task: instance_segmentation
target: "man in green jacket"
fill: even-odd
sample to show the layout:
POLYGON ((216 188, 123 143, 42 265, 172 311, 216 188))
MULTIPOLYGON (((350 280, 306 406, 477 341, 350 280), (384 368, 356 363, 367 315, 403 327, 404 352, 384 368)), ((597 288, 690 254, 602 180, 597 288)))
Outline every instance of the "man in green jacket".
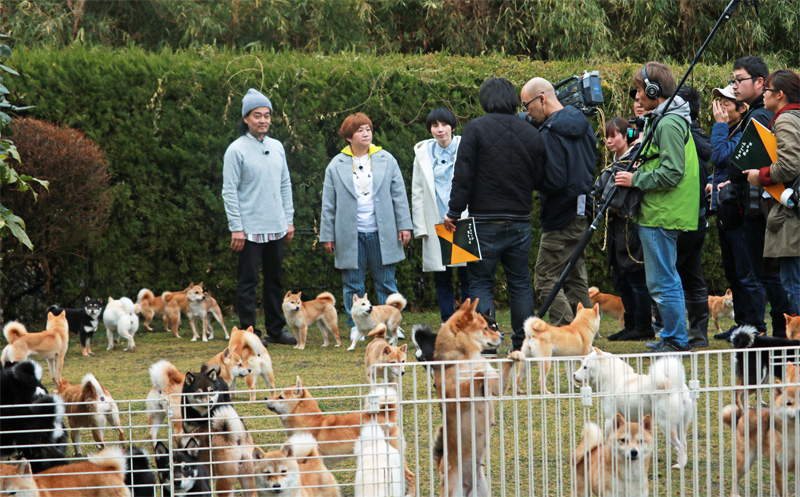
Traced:
POLYGON ((635 172, 618 172, 615 178, 616 186, 635 187, 645 192, 637 219, 643 249, 647 285, 651 296, 658 306, 664 325, 660 341, 653 350, 657 352, 689 351, 683 289, 676 266, 678 234, 682 231, 697 230, 699 210, 699 166, 696 150, 690 131, 690 112, 688 103, 677 96, 667 109, 666 103, 675 88, 674 77, 668 66, 655 62, 648 62, 644 68, 634 74, 635 96, 649 113, 646 117, 645 135, 657 121, 652 141, 641 155, 641 164, 635 172))

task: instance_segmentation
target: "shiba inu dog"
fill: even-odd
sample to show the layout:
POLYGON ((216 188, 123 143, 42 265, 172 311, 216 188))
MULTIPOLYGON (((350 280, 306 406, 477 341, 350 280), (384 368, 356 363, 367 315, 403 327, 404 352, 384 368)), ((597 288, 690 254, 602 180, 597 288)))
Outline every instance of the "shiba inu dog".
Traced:
POLYGON ((621 298, 617 296, 600 292, 597 287, 590 287, 588 291, 592 306, 599 305, 599 309, 600 315, 607 315, 619 321, 620 324, 624 326, 624 316, 625 310, 621 298))
MULTIPOLYGON (((795 347, 800 346, 800 340, 793 340, 777 337, 759 336, 755 327, 744 325, 734 330, 730 338, 732 344, 736 350, 734 371, 737 386, 746 385, 754 392, 756 387, 765 383, 770 372, 778 379, 782 378, 783 370, 781 363, 787 360, 794 361, 798 360, 797 352, 787 351, 769 350, 780 347, 795 347), (774 364, 771 372, 769 364, 774 364)), ((739 409, 743 410, 746 403, 747 390, 738 390, 736 397, 736 403, 739 409)))
POLYGON ((144 318, 144 327, 149 331, 153 331, 149 323, 156 317, 162 317, 164 320, 165 330, 168 330, 167 321, 165 313, 164 301, 162 295, 155 296, 153 292, 146 288, 142 288, 137 295, 137 301, 139 312, 144 318))
POLYGON ((732 293, 731 289, 727 289, 726 293, 721 296, 708 295, 709 314, 713 319, 717 334, 721 332, 720 319, 725 318, 733 320, 735 316, 734 314, 732 293))
POLYGON ((268 351, 259 338, 254 332, 252 326, 245 330, 241 330, 236 327, 232 329, 228 347, 233 353, 239 354, 242 359, 243 364, 250 369, 250 373, 245 379, 247 386, 250 391, 250 402, 255 401, 256 397, 255 391, 257 380, 261 376, 271 389, 275 389, 275 383, 271 357, 268 351))
POLYGON ((349 351, 354 350, 359 340, 372 330, 380 323, 385 324, 387 329, 386 334, 388 341, 391 345, 397 345, 397 329, 402 320, 402 311, 405 307, 407 303, 405 299, 401 294, 397 293, 392 294, 387 297, 385 305, 372 305, 369 300, 366 292, 363 297, 353 296, 353 303, 351 309, 351 315, 356 325, 358 334, 352 342, 351 346, 346 349, 349 351))
POLYGON ((199 430, 206 430, 216 410, 231 403, 227 385, 218 375, 214 368, 204 372, 194 373, 186 372, 182 389, 182 406, 183 432, 190 433, 199 430))
POLYGON ((185 379, 185 374, 180 372, 173 364, 165 360, 157 362, 150 366, 149 371, 152 387, 147 397, 146 404, 148 422, 151 438, 154 442, 158 437, 159 429, 167 417, 167 410, 171 410, 171 417, 173 425, 173 433, 178 434, 183 433, 181 401, 180 397, 185 379))
POLYGON ((594 423, 586 423, 582 441, 572 453, 571 461, 574 468, 573 496, 588 497, 592 494, 600 496, 627 497, 631 496, 642 497, 649 495, 649 487, 648 476, 650 461, 654 448, 651 415, 645 415, 640 423, 627 423, 621 414, 617 414, 613 421, 609 434, 605 438, 599 426, 594 423))
POLYGON ((51 377, 56 385, 60 379, 68 344, 69 336, 68 323, 64 311, 56 316, 51 311, 48 315, 46 329, 38 333, 29 333, 23 324, 15 321, 7 323, 3 329, 3 333, 9 344, 5 347, 0 355, 0 360, 3 364, 23 361, 31 355, 40 356, 46 360, 51 377))
POLYGON ((370 422, 362 427, 360 436, 356 442, 354 450, 357 460, 355 479, 355 497, 400 497, 404 496, 403 485, 403 462, 400 452, 389 444, 383 428, 376 422, 370 422))
POLYGON ((157 490, 157 482, 156 477, 150 467, 150 462, 149 453, 138 447, 133 446, 125 451, 125 456, 130 466, 124 477, 125 484, 131 489, 131 495, 134 497, 155 497, 157 490))
POLYGON ((126 440, 121 426, 118 407, 108 391, 98 381, 90 372, 84 376, 80 384, 72 385, 64 378, 60 379, 55 393, 61 395, 65 402, 66 412, 70 428, 70 435, 77 455, 82 454, 81 438, 81 428, 91 428, 93 439, 100 447, 104 448, 103 433, 107 425, 115 427, 120 441, 126 440))
POLYGON ((203 281, 196 285, 192 282, 188 288, 182 292, 164 292, 163 297, 165 304, 165 314, 172 328, 174 334, 179 338, 177 332, 180 322, 181 312, 185 313, 188 317, 193 334, 191 341, 196 341, 200 338, 195 321, 201 319, 202 340, 205 342, 209 339, 207 331, 208 323, 207 314, 204 301, 206 297, 203 288, 203 281))
POLYGON ((221 309, 216 300, 208 291, 205 291, 205 298, 203 301, 205 306, 207 327, 208 335, 210 339, 214 339, 214 332, 211 321, 208 317, 209 316, 213 317, 223 330, 226 339, 229 339, 230 337, 223 319, 221 309))
POLYGON ((244 494, 252 497, 256 497, 254 477, 253 456, 254 444, 251 436, 239 416, 231 405, 223 405, 213 410, 213 415, 209 425, 210 430, 201 429, 192 433, 191 438, 197 441, 199 449, 198 458, 201 463, 205 465, 207 471, 213 475, 215 494, 226 495, 232 497, 235 483, 237 478, 244 494))
MULTIPOLYGON (((578 302, 575 319, 569 324, 561 327, 552 326, 538 317, 531 317, 524 322, 523 327, 526 336, 521 349, 522 353, 527 357, 537 358, 546 357, 585 356, 591 352, 592 343, 600 325, 599 304, 594 304, 593 308, 585 308, 578 302)), ((540 388, 542 393, 550 393, 546 386, 546 382, 550 367, 550 361, 546 361, 541 364, 539 380, 540 388)), ((517 382, 519 387, 524 372, 530 369, 530 364, 526 364, 526 368, 521 368, 517 382)))
POLYGON ((235 389, 235 379, 247 377, 252 371, 247 367, 239 354, 231 351, 230 347, 226 347, 223 351, 217 354, 204 364, 201 368, 201 373, 211 369, 215 369, 220 377, 228 386, 229 390, 235 389))
POLYGON ((437 468, 441 484, 440 495, 452 497, 466 495, 490 495, 485 472, 485 455, 489 433, 482 428, 473 431, 473 427, 493 426, 494 422, 494 404, 485 400, 498 398, 506 390, 512 379, 512 365, 520 366, 525 357, 520 351, 514 351, 508 356, 511 361, 504 363, 499 373, 480 353, 484 350, 496 349, 502 343, 502 334, 489 328, 484 317, 475 311, 479 300, 466 299, 459 309, 443 324, 436 338, 434 354, 434 361, 463 361, 443 368, 433 368, 434 385, 441 398, 454 399, 465 399, 455 403, 444 403, 442 409, 447 424, 439 428, 434 444, 434 463, 437 468), (473 468, 478 468, 474 475, 473 468))
POLYGON ((92 298, 87 296, 85 299, 83 308, 61 308, 55 305, 48 307, 47 312, 51 312, 55 315, 60 314, 62 310, 66 313, 69 329, 72 333, 79 335, 82 355, 87 356, 92 355, 91 348, 91 340, 97 329, 100 317, 103 311, 103 303, 101 299, 92 298))
POLYGON ((67 441, 63 419, 65 411, 63 400, 58 394, 49 395, 41 382, 42 368, 34 361, 27 360, 0 368, 0 456, 19 455, 29 460, 34 472, 39 472, 59 464, 59 460, 66 457, 66 445, 67 441))
POLYGON ((170 478, 170 466, 172 466, 175 495, 190 495, 194 497, 211 497, 210 476, 204 465, 198 460, 199 450, 197 442, 194 438, 190 438, 183 448, 175 448, 172 452, 170 462, 170 452, 166 445, 161 442, 157 442, 154 449, 156 466, 159 480, 162 484, 169 484, 170 478))
POLYGON ((107 350, 112 350, 115 342, 115 332, 122 338, 126 339, 128 343, 124 350, 135 350, 135 344, 134 335, 138 331, 139 323, 138 317, 135 312, 135 305, 129 298, 123 297, 117 301, 110 296, 103 314, 103 321, 107 331, 107 336, 109 344, 107 350))
MULTIPOLYGON (((412 341, 416 347, 415 356, 419 362, 434 361, 434 353, 437 336, 429 326, 425 324, 415 324, 412 328, 412 341)), ((500 334, 501 342, 504 334, 500 331, 497 321, 491 315, 488 309, 481 314, 486 322, 489 329, 500 334)), ((487 350, 493 349, 482 350, 482 355, 488 355, 487 350)))
POLYGON ((685 372, 680 358, 673 356, 660 357, 651 364, 648 374, 639 374, 627 363, 618 357, 595 348, 584 358, 579 369, 572 376, 577 383, 588 382, 598 394, 602 394, 602 406, 606 421, 606 432, 610 432, 610 427, 616 414, 622 414, 627 421, 639 422, 639 413, 652 415, 665 436, 676 451, 678 460, 673 468, 684 468, 688 460, 688 429, 694 414, 694 402, 691 398, 685 378, 685 372))
POLYGON ((329 343, 328 332, 332 333, 336 341, 336 347, 341 346, 341 341, 338 328, 338 318, 335 306, 335 298, 330 292, 324 292, 318 295, 315 300, 305 302, 301 300, 302 291, 294 294, 290 291, 285 295, 282 306, 285 318, 298 342, 294 349, 304 350, 306 342, 308 325, 316 322, 323 336, 323 347, 327 347, 329 343))
MULTIPOLYGON (((280 416, 283 425, 289 435, 300 431, 310 433, 319 443, 319 452, 325 457, 325 461, 333 464, 353 455, 354 445, 360 434, 360 426, 366 421, 375 420, 382 426, 388 426, 388 436, 393 447, 400 451, 399 430, 397 426, 397 395, 394 388, 384 385, 373 387, 369 395, 375 400, 368 403, 377 407, 371 411, 361 411, 338 415, 334 414, 326 415, 321 411, 316 401, 303 384, 301 378, 297 376, 295 385, 278 392, 266 401, 266 407, 280 416)), ((415 476, 406 466, 405 475, 409 490, 413 492, 415 476)))
POLYGON ((12 495, 25 495, 43 497, 130 497, 131 493, 125 483, 126 463, 125 455, 120 448, 108 448, 90 456, 88 461, 56 466, 40 473, 33 473, 30 463, 25 459, 10 463, 0 463, 0 493, 12 495))
POLYGON ((339 497, 339 493, 336 479, 325 465, 319 452, 316 440, 310 434, 301 432, 291 436, 287 444, 277 451, 266 452, 256 446, 254 450, 254 467, 256 487, 259 497, 339 497))
POLYGON ((800 340, 800 316, 791 316, 784 314, 786 325, 786 337, 789 339, 800 340))
POLYGON ((385 339, 386 325, 381 323, 366 336, 375 338, 367 345, 365 357, 366 377, 368 383, 372 383, 380 380, 385 377, 390 382, 399 381, 400 377, 404 374, 407 351, 407 344, 399 347, 390 345, 385 339), (386 365, 378 368, 374 380, 370 373, 372 365, 386 365))

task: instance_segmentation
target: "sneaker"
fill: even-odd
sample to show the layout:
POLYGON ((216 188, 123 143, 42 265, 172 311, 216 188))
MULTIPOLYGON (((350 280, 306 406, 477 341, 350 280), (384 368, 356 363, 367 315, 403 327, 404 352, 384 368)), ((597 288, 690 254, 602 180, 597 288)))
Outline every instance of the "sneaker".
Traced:
POLYGON ((652 339, 656 337, 652 329, 650 330, 645 330, 645 331, 633 329, 634 330, 624 330, 617 334, 615 341, 634 341, 652 339))
POLYGON ((656 344, 652 351, 656 353, 664 353, 679 352, 683 352, 691 350, 687 347, 684 347, 673 341, 668 339, 663 339, 656 344))
POLYGON ((620 336, 631 330, 627 329, 623 329, 619 331, 608 336, 607 339, 609 341, 618 341, 620 336))
POLYGON ((287 330, 283 329, 280 334, 276 336, 268 333, 267 334, 263 341, 267 343, 271 343, 289 345, 296 345, 297 342, 294 336, 287 330))
POLYGON ((405 339, 404 330, 400 327, 398 326, 396 330, 397 338, 400 339, 405 339))
POLYGON ((714 339, 721 340, 729 341, 732 334, 738 327, 739 329, 739 325, 735 325, 731 327, 726 331, 721 333, 719 333, 714 335, 714 339))

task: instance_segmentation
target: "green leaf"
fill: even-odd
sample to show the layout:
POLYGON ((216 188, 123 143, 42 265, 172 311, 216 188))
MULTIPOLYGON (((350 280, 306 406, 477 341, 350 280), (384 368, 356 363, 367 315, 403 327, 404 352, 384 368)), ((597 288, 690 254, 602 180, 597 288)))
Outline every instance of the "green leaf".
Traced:
POLYGON ((0 64, 0 69, 4 70, 9 73, 13 75, 19 76, 19 73, 13 69, 9 67, 2 64, 0 64))
POLYGON ((8 209, 1 205, 0 206, 0 231, 4 232, 7 230, 22 243, 31 250, 33 250, 33 246, 25 230, 25 223, 21 218, 15 215, 8 209))

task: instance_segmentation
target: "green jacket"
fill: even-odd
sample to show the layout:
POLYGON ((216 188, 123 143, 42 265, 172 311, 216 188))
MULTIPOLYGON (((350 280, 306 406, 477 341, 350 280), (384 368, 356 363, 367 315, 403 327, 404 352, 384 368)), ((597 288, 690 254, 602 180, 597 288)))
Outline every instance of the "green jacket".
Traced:
MULTIPOLYGON (((687 121, 679 115, 668 113, 662 118, 657 127, 652 141, 648 147, 641 155, 645 160, 632 177, 632 185, 645 192, 636 222, 642 226, 675 230, 692 231, 697 229, 700 203, 699 194, 699 164, 696 150, 687 121)), ((649 121, 645 127, 645 136, 650 125, 649 121)))

